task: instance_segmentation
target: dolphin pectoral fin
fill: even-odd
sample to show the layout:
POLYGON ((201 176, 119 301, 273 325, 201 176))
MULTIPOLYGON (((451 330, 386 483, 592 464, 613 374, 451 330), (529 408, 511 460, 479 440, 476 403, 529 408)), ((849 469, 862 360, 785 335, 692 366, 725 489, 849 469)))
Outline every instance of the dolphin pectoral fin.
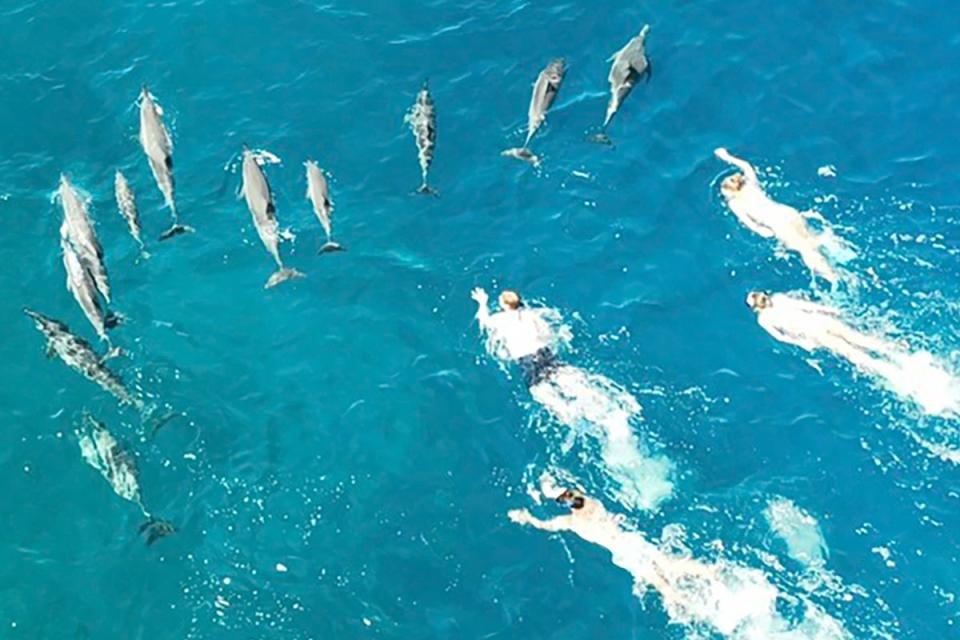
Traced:
POLYGON ((264 286, 265 289, 270 289, 283 282, 293 279, 306 278, 305 274, 293 268, 280 268, 279 270, 272 274, 264 286))
POLYGON ((112 359, 125 355, 125 352, 119 347, 113 347, 100 359, 100 363, 103 364, 112 359))
POLYGON ((53 359, 56 355, 56 351, 52 344, 48 344, 45 350, 45 354, 48 359, 53 359))
POLYGON ((159 236, 159 240, 162 241, 166 240, 178 235, 195 232, 195 229, 189 226, 177 223, 175 223, 168 229, 159 236))

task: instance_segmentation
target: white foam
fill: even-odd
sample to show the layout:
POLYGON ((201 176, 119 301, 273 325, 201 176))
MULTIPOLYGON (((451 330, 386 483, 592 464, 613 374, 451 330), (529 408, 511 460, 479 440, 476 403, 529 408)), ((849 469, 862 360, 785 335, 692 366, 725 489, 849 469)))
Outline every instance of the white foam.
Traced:
POLYGON ((817 520, 790 500, 785 498, 778 497, 769 502, 764 514, 771 529, 787 545, 787 552, 790 557, 810 569, 819 569, 825 567, 828 554, 828 549, 817 520))
POLYGON ((704 627, 725 637, 738 640, 838 640, 852 638, 840 623, 815 603, 803 597, 789 598, 772 585, 762 571, 724 561, 708 563, 689 557, 664 552, 637 532, 624 532, 608 540, 614 563, 632 574, 634 578, 634 593, 641 598, 650 587, 659 594, 664 609, 672 622, 699 629, 704 627), (798 612, 795 619, 789 619, 778 611, 777 602, 793 601, 798 612))
POLYGON ((941 363, 933 354, 923 350, 914 352, 903 352, 895 354, 890 360, 896 365, 890 368, 885 380, 892 391, 903 397, 912 399, 927 415, 942 416, 950 416, 960 413, 960 380, 941 363))
POLYGON ((621 501, 627 506, 653 510, 673 493, 672 464, 667 458, 647 452, 633 432, 631 420, 640 414, 640 405, 632 395, 604 376, 587 372, 575 367, 565 365, 560 367, 545 381, 531 388, 531 395, 559 421, 565 425, 592 435, 600 440, 603 460, 611 477, 620 485, 621 501))

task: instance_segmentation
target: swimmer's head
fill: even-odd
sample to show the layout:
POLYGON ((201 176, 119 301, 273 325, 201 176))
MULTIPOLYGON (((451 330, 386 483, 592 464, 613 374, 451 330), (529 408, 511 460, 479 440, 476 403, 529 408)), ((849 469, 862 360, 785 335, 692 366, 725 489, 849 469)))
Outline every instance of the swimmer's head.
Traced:
POLYGON ((561 494, 556 497, 556 502, 562 505, 569 506, 575 510, 583 509, 585 502, 585 496, 577 490, 566 489, 561 494))
POLYGON ((499 303, 501 308, 505 310, 517 310, 522 306, 522 302, 518 293, 512 290, 504 290, 499 297, 499 303))
POLYGON ((756 312, 758 312, 771 306, 772 302, 770 295, 764 292, 754 291, 747 294, 746 302, 749 307, 756 312))
POLYGON ((729 198, 734 196, 740 192, 746 184, 746 180, 743 174, 739 173, 736 173, 724 179, 721 184, 721 192, 725 197, 729 198))

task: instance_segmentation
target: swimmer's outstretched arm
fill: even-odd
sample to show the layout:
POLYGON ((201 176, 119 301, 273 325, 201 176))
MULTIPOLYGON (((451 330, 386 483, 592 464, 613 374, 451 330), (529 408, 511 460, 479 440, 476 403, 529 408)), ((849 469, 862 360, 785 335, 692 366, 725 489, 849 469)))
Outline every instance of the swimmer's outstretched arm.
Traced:
POLYGON ((549 520, 542 520, 535 517, 525 509, 516 509, 508 512, 508 518, 513 522, 517 524, 531 526, 541 530, 553 532, 565 531, 570 529, 570 516, 558 516, 549 520))
POLYGON ((472 289, 471 298, 478 303, 478 307, 476 317, 480 326, 481 330, 486 330, 489 326, 490 315, 489 310, 489 297, 485 290, 480 287, 472 289))
POLYGON ((747 181, 759 184, 759 180, 755 170, 751 164, 744 160, 736 157, 729 153, 727 149, 720 147, 715 150, 715 154, 717 158, 734 166, 742 171, 747 181))

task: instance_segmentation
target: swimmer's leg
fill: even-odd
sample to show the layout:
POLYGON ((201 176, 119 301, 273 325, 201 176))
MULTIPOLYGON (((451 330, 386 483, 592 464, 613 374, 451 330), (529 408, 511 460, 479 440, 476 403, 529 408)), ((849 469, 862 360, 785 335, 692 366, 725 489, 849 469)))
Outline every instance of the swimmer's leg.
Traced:
POLYGON ((821 252, 818 244, 814 244, 806 242, 803 247, 798 248, 798 252, 803 262, 812 273, 821 277, 826 280, 831 284, 835 284, 839 282, 839 276, 833 267, 821 252))

